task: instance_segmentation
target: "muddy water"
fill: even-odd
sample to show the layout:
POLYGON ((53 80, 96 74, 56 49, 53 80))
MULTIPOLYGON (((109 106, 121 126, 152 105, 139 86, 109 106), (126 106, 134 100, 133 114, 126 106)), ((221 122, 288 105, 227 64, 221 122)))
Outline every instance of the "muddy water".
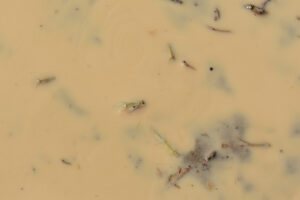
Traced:
POLYGON ((262 5, 263 1, 182 0, 184 1, 158 0, 149 1, 143 0, 54 0, 26 1, 0 1, 0 89, 2 93, 0 104, 0 154, 2 161, 0 168, 0 198, 10 200, 55 199, 59 200, 100 199, 114 200, 123 199, 171 200, 188 199, 259 199, 264 200, 299 199, 300 173, 300 107, 300 62, 299 58, 300 32, 300 3, 295 0, 286 1, 272 0, 265 6, 265 15, 258 15, 245 8, 244 4, 262 5), (215 22, 216 7, 220 12, 215 22), (145 105, 139 104, 144 99, 145 105))

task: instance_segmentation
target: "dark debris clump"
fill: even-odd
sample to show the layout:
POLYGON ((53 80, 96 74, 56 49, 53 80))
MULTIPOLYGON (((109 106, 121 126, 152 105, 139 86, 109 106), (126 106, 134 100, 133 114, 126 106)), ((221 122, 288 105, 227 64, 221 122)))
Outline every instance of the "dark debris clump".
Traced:
MULTIPOLYGON (((250 158, 251 152, 251 148, 256 147, 271 147, 271 144, 267 143, 252 143, 244 139, 248 128, 248 124, 246 118, 240 114, 236 114, 225 119, 213 124, 199 133, 196 138, 194 148, 185 154, 181 154, 182 162, 179 171, 170 175, 172 179, 171 183, 175 186, 177 186, 177 180, 181 179, 181 177, 187 173, 192 174, 204 184, 211 185, 211 180, 217 169, 218 170, 224 170, 223 166, 230 161, 236 159, 241 162, 243 162, 250 158)), ((287 167, 292 169, 293 172, 295 168, 293 164, 293 167, 287 167)))

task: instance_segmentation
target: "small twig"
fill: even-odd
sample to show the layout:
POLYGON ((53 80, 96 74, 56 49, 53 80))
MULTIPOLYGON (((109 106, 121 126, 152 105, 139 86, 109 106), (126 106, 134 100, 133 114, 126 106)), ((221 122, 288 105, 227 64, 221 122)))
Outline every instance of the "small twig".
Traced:
POLYGON ((169 0, 171 1, 178 4, 183 4, 183 1, 181 0, 169 0))
POLYGON ((72 163, 64 159, 61 159, 61 162, 66 165, 72 165, 72 163))
POLYGON ((162 137, 158 131, 152 127, 151 128, 152 130, 157 137, 159 141, 163 143, 170 151, 174 156, 178 157, 179 155, 179 154, 168 142, 164 137, 162 137))
POLYGON ((54 76, 49 76, 51 77, 47 77, 42 79, 37 79, 36 84, 37 86, 44 85, 45 85, 51 82, 56 80, 56 77, 54 76))
POLYGON ((223 33, 232 33, 232 31, 227 29, 221 29, 213 27, 214 26, 207 25, 207 28, 210 30, 223 33))
POLYGON ((175 54, 173 48, 171 44, 168 44, 168 45, 170 56, 169 60, 176 60, 175 54))
POLYGON ((197 69, 188 63, 186 62, 188 61, 183 60, 182 63, 182 65, 191 69, 196 70, 197 70, 197 69))
POLYGON ((190 171, 191 167, 192 166, 190 166, 183 168, 179 168, 179 170, 175 173, 169 176, 168 181, 167 183, 171 185, 175 185, 179 179, 181 179, 184 175, 190 171))
POLYGON ((209 190, 215 189, 214 188, 214 184, 210 182, 207 182, 206 185, 208 189, 209 190))
POLYGON ((271 0, 265 0, 262 4, 261 8, 264 9, 265 9, 265 8, 267 5, 271 0))
POLYGON ((269 143, 251 143, 247 141, 240 138, 237 139, 242 142, 251 147, 271 147, 271 144, 269 143))
POLYGON ((221 146, 223 148, 231 148, 237 150, 241 150, 246 146, 244 145, 238 145, 230 143, 222 143, 221 146))
POLYGON ((160 179, 163 175, 163 172, 158 168, 156 168, 156 172, 159 178, 160 176, 160 179))
POLYGON ((217 8, 214 10, 214 21, 216 21, 220 20, 221 16, 220 10, 217 8))
POLYGON ((207 162, 213 159, 217 156, 217 152, 216 151, 212 151, 209 155, 204 158, 204 161, 207 162))
POLYGON ((66 90, 62 89, 56 92, 56 96, 60 99, 62 103, 64 103, 66 107, 75 113, 79 115, 82 115, 87 114, 87 111, 77 104, 75 101, 69 94, 66 90))

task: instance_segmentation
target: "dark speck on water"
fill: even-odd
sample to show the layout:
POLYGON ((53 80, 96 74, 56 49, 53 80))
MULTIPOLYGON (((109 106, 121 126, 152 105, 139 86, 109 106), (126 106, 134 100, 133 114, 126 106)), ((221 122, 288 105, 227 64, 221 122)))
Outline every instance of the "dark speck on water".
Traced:
POLYGON ((226 120, 221 121, 221 123, 220 124, 216 126, 219 133, 221 137, 222 138, 226 141, 232 141, 233 139, 238 137, 243 138, 245 135, 248 125, 246 120, 244 116, 240 114, 236 114, 226 120))
POLYGON ((249 192, 253 191, 254 187, 254 185, 250 183, 245 183, 244 186, 244 190, 248 192, 249 192))
POLYGON ((300 122, 299 121, 295 122, 292 126, 291 133, 293 136, 300 136, 300 122))
POLYGON ((31 168, 33 173, 36 173, 37 169, 34 167, 31 168))
POLYGON ((91 131, 91 136, 93 140, 97 141, 101 140, 101 134, 97 127, 93 127, 91 131))
POLYGON ((100 135, 96 133, 95 133, 93 137, 95 139, 93 140, 99 141, 100 139, 100 135))
POLYGON ((284 150, 282 149, 279 150, 280 153, 284 153, 284 150))
POLYGON ((140 156, 132 155, 130 154, 128 157, 133 164, 135 168, 135 169, 139 169, 141 166, 143 162, 143 160, 140 156))
POLYGON ((92 39, 95 44, 101 44, 101 40, 99 36, 94 36, 92 39))
POLYGON ((92 5, 93 5, 99 0, 89 0, 89 4, 92 5))
POLYGON ((209 71, 207 75, 207 79, 209 86, 214 87, 217 89, 219 89, 225 92, 230 93, 232 92, 232 89, 227 77, 225 73, 222 69, 218 67, 218 70, 216 70, 215 65, 214 67, 213 65, 209 67, 209 71), (214 71, 214 73, 210 73, 213 71, 214 71))
POLYGON ((286 161, 286 171, 287 173, 292 175, 297 173, 299 172, 300 162, 299 158, 288 158, 286 161))
POLYGON ((139 158, 136 160, 135 167, 137 169, 138 169, 143 161, 141 158, 139 158))

